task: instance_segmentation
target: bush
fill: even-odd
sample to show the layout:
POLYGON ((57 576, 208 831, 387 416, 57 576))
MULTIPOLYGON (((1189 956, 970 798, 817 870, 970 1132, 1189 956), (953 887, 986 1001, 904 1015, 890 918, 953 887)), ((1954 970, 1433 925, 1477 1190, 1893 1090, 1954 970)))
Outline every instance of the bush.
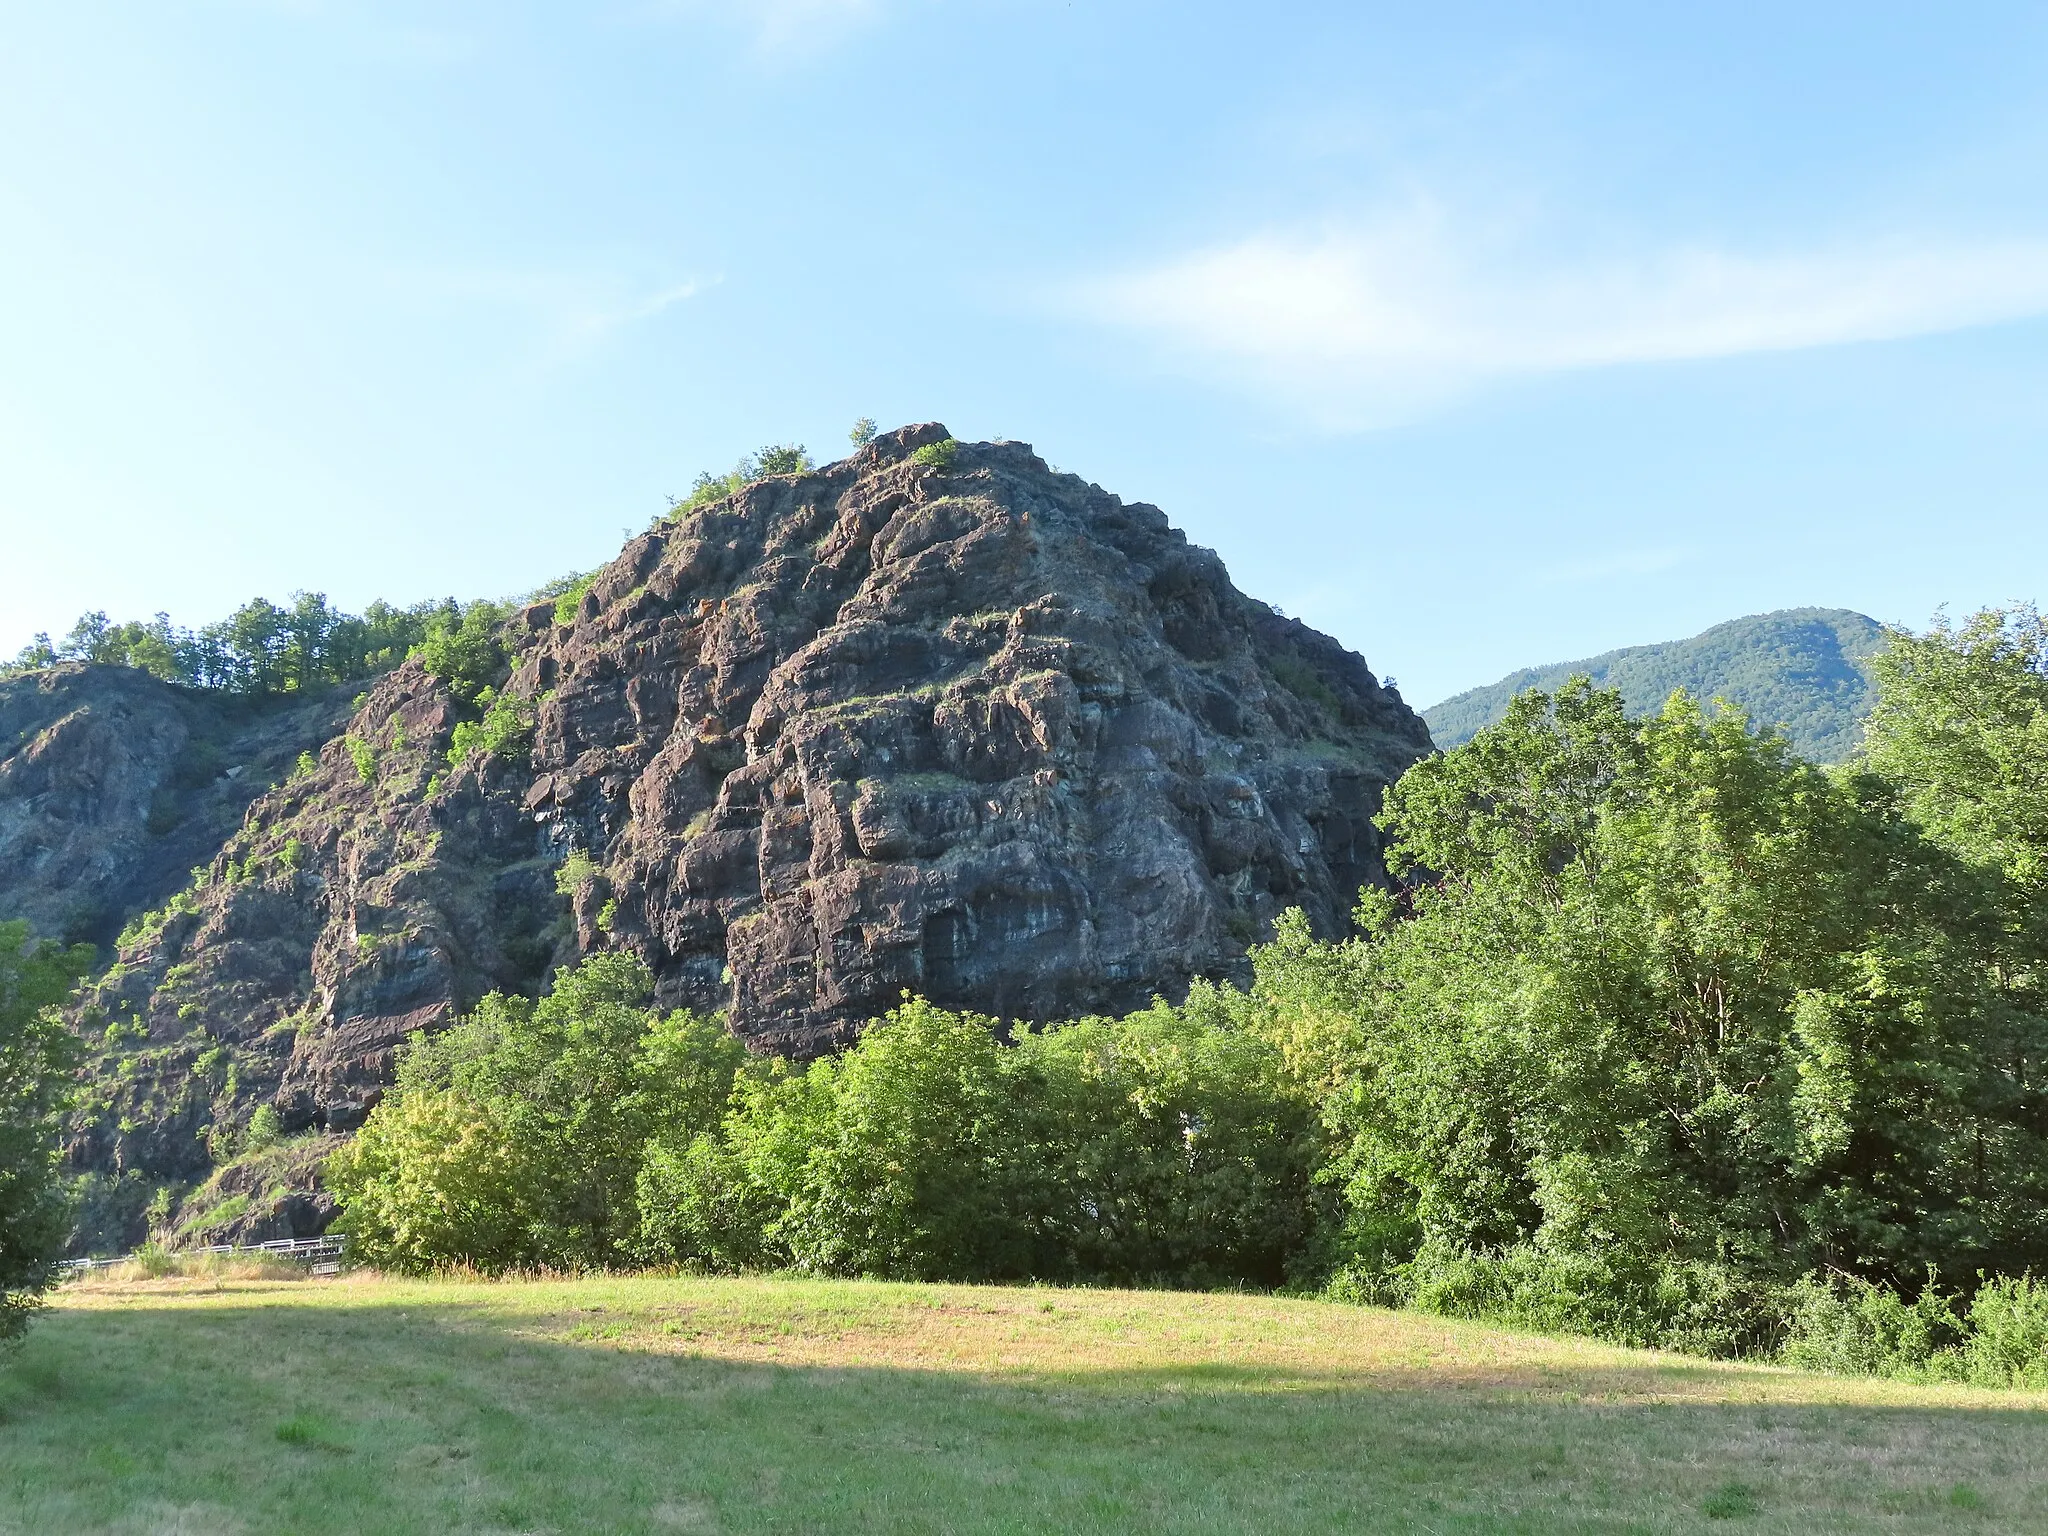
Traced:
POLYGON ((753 457, 754 478, 800 474, 814 467, 806 448, 800 444, 763 446, 753 457))
POLYGON ((637 1180, 641 1256, 653 1261, 687 1264, 722 1271, 759 1269, 787 1261, 788 1255, 767 1233, 779 1212, 774 1196, 752 1177, 736 1153, 715 1132, 700 1132, 681 1144, 667 1138, 651 1142, 637 1180))
POLYGON ((1972 1301, 1966 1318, 1967 1336, 1962 1348, 1963 1371, 1970 1382, 1988 1386, 2048 1387, 2048 1283, 2027 1276, 1994 1278, 1983 1284, 1972 1301))
POLYGON ((696 509, 736 495, 748 485, 765 477, 808 472, 814 465, 803 444, 764 446, 754 454, 743 458, 728 472, 721 474, 705 471, 697 476, 687 497, 671 497, 668 514, 655 520, 657 527, 696 509))
POLYGON ((912 1001, 871 1027, 856 1047, 837 1060, 820 1060, 801 1072, 777 1072, 740 1079, 741 1103, 727 1129, 740 1166, 769 1198, 776 1212, 763 1238, 799 1266, 823 1272, 905 1278, 989 1279, 1030 1273, 1029 1242, 1014 1216, 1034 1200, 1031 1160, 1016 1104, 1005 1090, 993 1021, 912 1001))
POLYGON ((350 1234, 359 1257, 382 1267, 416 1272, 464 1262, 492 1272, 518 1266, 603 1267, 639 1250, 638 1177, 649 1141, 683 1142, 722 1113, 744 1050, 717 1025, 685 1013, 660 1016, 645 1008, 652 980, 633 957, 608 953, 557 974, 551 994, 537 1002, 491 993, 473 1013, 436 1037, 415 1037, 401 1057, 396 1083, 353 1140, 329 1160, 327 1180, 345 1208, 338 1227, 350 1234))
POLYGON ((1360 1294, 1362 1275, 1340 1275, 1332 1288, 1336 1296, 1407 1305, 1428 1313, 1489 1321, 1536 1332, 1586 1335, 1636 1347, 1662 1348, 1713 1356, 1764 1356, 1774 1353, 1784 1333, 1784 1292, 1722 1264, 1676 1260, 1630 1265, 1623 1257, 1544 1249, 1527 1243, 1498 1251, 1474 1251, 1431 1242, 1403 1267, 1380 1276, 1378 1294, 1360 1294))
POLYGON ((445 683, 461 701, 482 704, 482 695, 505 675, 509 658, 500 630, 508 615, 503 605, 477 600, 457 609, 452 604, 434 616, 415 651, 428 672, 445 683))
POLYGON ((510 756, 529 750, 536 725, 534 704, 485 687, 474 701, 485 710, 480 720, 458 722, 452 732, 446 757, 451 768, 459 768, 472 757, 481 754, 510 756))
POLYGON ((1096 1019, 1019 1035, 1014 1047, 1002 1045, 994 1021, 912 1000, 873 1025, 845 1055, 797 1070, 776 1062, 741 1074, 722 1134, 671 1142, 651 1152, 640 1181, 641 1223, 652 1257, 731 1268, 772 1261, 830 1273, 933 1279, 1073 1279, 1276 1285, 1312 1227, 1313 1107, 1285 1084, 1277 1053, 1260 1040, 1162 1004, 1123 1020, 1096 1019))
POLYGON ((913 463, 941 472, 951 470, 960 446, 957 440, 949 437, 939 441, 923 445, 913 451, 911 456, 913 463))
POLYGON ((349 734, 344 738, 345 746, 351 758, 359 781, 366 784, 370 783, 375 779, 378 757, 375 747, 368 742, 349 734))
POLYGON ((557 893, 566 897, 573 897, 587 884, 603 874, 603 867, 584 850, 573 847, 564 862, 554 873, 554 885, 557 893))
POLYGON ((1278 1285, 1306 1246, 1313 1223, 1311 1180, 1320 1149, 1312 1105, 1286 1082, 1277 1051, 1258 1037, 1197 1017, 1194 1009, 1159 1004, 1121 1020, 1091 1019, 1021 1036, 1006 1066, 1047 1186, 1040 1195, 1039 1262, 1048 1275, 1132 1283, 1278 1285))
POLYGON ((251 1116, 243 1140, 245 1153, 258 1153, 274 1147, 283 1140, 282 1120, 274 1106, 266 1103, 258 1106, 251 1116))
POLYGON ((1809 1275, 1791 1289, 1787 1336, 1781 1353, 1784 1364, 1839 1374, 1910 1378, 1941 1373, 1936 1362, 1951 1358, 1967 1329, 1952 1300, 1929 1281, 1915 1300, 1909 1302, 1891 1289, 1858 1277, 1834 1276, 1832 1283, 1809 1275))
POLYGON ((1829 1284, 1811 1276, 1795 1289, 1794 1307, 1782 1356, 1784 1363, 1806 1369, 1917 1380, 1954 1380, 1989 1387, 2048 1387, 2048 1284, 2029 1276, 1988 1278, 1969 1300, 1939 1291, 1930 1273, 1926 1286, 1910 1302, 1889 1288, 1859 1278, 1835 1276, 1829 1284))
POLYGON ((553 620, 556 625, 565 627, 574 623, 580 611, 581 602, 597 573, 593 571, 574 578, 564 589, 554 596, 553 620))

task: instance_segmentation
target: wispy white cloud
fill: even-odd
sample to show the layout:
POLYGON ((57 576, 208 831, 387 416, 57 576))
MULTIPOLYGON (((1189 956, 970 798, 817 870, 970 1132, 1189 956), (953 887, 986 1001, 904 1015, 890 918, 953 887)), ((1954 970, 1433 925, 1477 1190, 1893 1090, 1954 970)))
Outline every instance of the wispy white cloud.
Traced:
POLYGON ((1947 242, 1904 239, 1762 254, 1699 246, 1567 262, 1535 254, 1515 233, 1460 226, 1440 208, 1422 205, 1369 224, 1261 234, 1083 285, 1072 297, 1093 318, 1147 333, 1175 352, 1281 396, 1331 422, 1363 426, 1401 417, 1495 380, 1570 370, 1724 357, 1930 334, 2048 312, 2048 240, 1947 242))
POLYGON ((718 284, 718 277, 655 284, 635 283, 616 274, 474 269, 448 269, 405 273, 395 279, 398 286, 416 298, 435 303, 495 305, 521 314, 532 343, 549 361, 564 361, 600 344, 625 329, 650 320, 718 284))

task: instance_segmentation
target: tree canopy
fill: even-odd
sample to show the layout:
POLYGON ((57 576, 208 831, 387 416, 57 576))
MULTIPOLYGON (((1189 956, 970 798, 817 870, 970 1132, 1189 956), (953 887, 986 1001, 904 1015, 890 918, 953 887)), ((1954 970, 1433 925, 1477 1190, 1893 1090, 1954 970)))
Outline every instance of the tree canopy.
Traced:
POLYGON ((167 682, 252 697, 279 695, 352 680, 396 665, 438 625, 460 624, 465 610, 452 599, 400 608, 374 601, 359 615, 336 610, 321 593, 299 592, 286 608, 257 597, 225 619, 194 630, 176 627, 163 612, 148 621, 111 622, 103 611, 88 612, 59 643, 41 634, 3 672, 38 670, 64 660, 140 668, 167 682))

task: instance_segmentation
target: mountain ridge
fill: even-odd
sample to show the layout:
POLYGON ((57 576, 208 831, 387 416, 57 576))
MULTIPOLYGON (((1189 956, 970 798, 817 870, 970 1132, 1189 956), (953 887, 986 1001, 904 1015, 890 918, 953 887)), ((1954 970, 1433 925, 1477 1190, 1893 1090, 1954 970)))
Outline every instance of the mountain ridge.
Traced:
POLYGON ((1462 692, 1423 710, 1435 744, 1444 750, 1460 744, 1502 715, 1513 696, 1531 687, 1553 691, 1574 675, 1587 675, 1597 686, 1619 688, 1631 714, 1653 713, 1679 687, 1705 701, 1720 697, 1746 713, 1753 726, 1782 726, 1796 751, 1818 762, 1836 762, 1849 756, 1861 740, 1861 721, 1874 699, 1865 663, 1883 645, 1887 630, 1881 623, 1853 610, 1806 607, 1742 616, 1683 639, 1625 647, 1588 658, 1519 669, 1495 683, 1462 692))

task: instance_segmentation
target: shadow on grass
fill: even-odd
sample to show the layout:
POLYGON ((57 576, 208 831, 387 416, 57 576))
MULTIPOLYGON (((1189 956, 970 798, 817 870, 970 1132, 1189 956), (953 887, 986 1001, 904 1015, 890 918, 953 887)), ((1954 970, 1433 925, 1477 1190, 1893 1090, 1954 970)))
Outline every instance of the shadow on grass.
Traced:
POLYGON ((533 1318, 426 1300, 396 1304, 127 1306, 50 1315, 0 1374, 0 1529, 71 1531, 1326 1531, 1599 1531, 1684 1529, 1730 1519, 1746 1530, 2011 1530, 2048 1505, 2048 1413, 1970 1404, 1901 1407, 1645 1400, 1671 1387, 1674 1367, 1492 1370, 1483 1383, 1407 1384, 1224 1360, 1110 1370, 982 1371, 741 1361, 641 1337, 583 1342, 535 1335, 533 1318))

